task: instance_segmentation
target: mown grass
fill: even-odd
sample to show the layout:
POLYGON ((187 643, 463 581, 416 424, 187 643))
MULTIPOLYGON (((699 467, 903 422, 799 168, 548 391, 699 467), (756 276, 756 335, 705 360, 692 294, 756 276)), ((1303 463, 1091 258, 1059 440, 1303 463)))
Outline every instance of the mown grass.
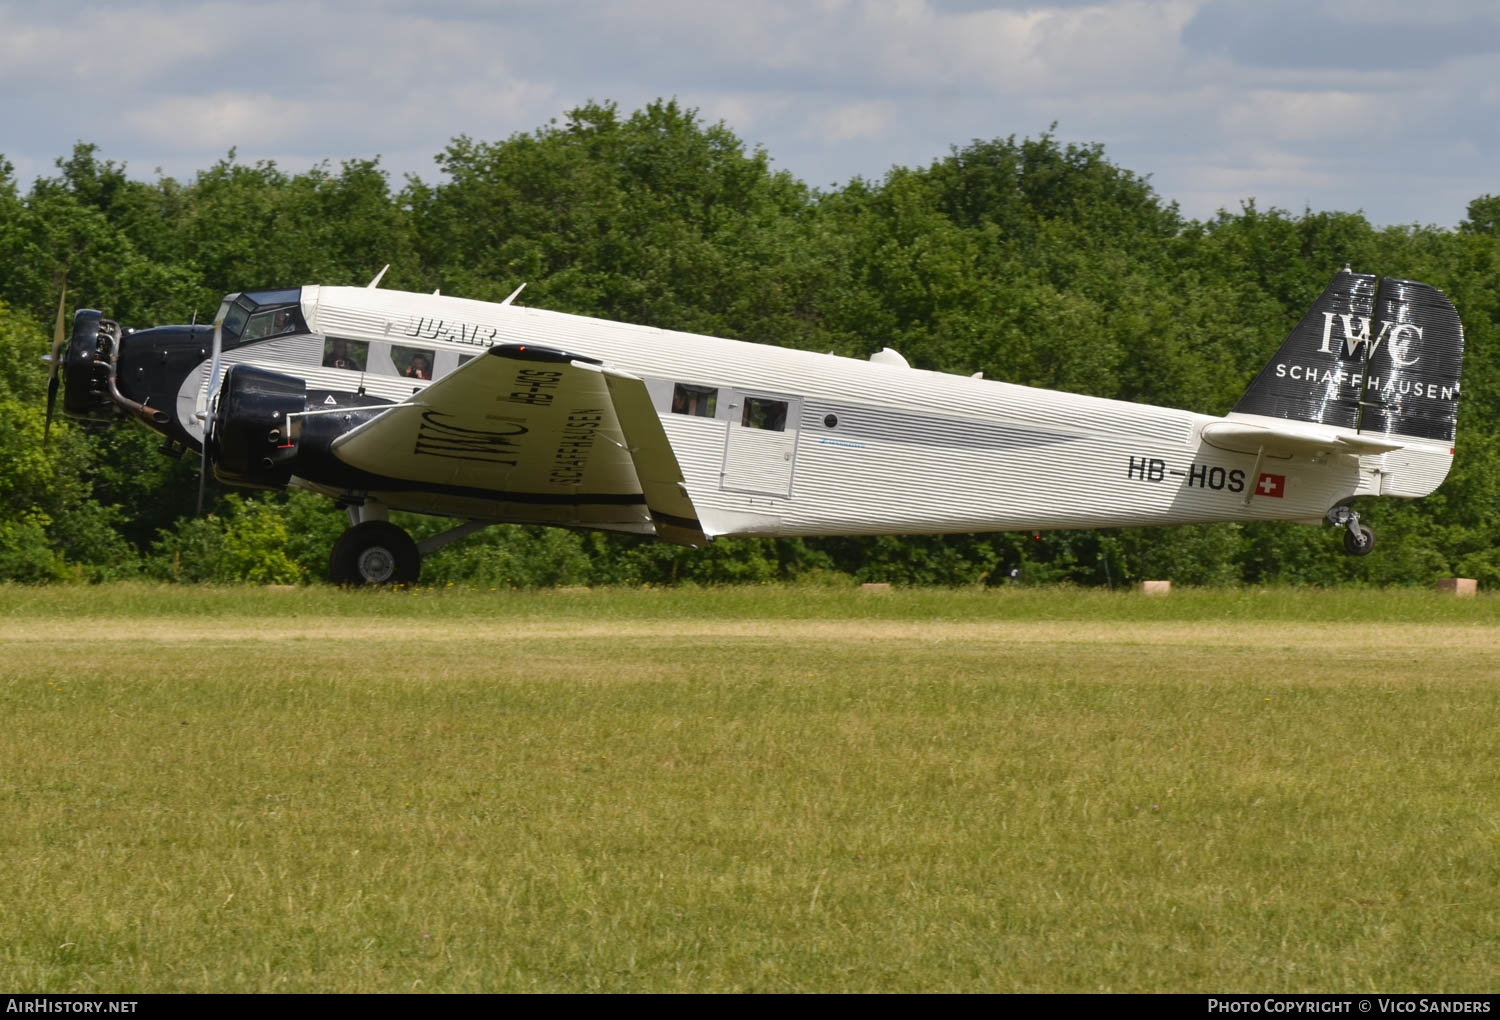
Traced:
POLYGON ((901 588, 876 593, 850 585, 786 585, 566 588, 535 590, 466 588, 455 586, 352 591, 326 585, 265 587, 127 583, 93 586, 28 586, 0 582, 0 618, 65 617, 73 619, 187 617, 489 619, 500 617, 527 619, 677 619, 683 617, 712 619, 1073 620, 1163 621, 1232 620, 1355 622, 1394 621, 1500 624, 1500 596, 1485 592, 1476 598, 1442 597, 1429 590, 1270 587, 1178 589, 1169 597, 1142 597, 1135 591, 1075 588, 1070 586, 982 588, 901 588))
POLYGON ((1061 590, 864 592, 835 589, 373 593, 113 586, 0 590, 0 713, 0 988, 31 991, 972 990, 976 991, 1325 990, 1495 991, 1500 950, 1499 601, 1410 592, 1179 592, 1166 599, 1061 590))

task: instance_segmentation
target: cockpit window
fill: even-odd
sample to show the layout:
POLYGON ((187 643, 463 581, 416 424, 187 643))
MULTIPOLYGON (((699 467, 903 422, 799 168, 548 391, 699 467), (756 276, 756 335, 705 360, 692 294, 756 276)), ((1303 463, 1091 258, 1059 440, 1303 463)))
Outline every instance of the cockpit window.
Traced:
POLYGON ((259 310, 250 316, 243 332, 242 339, 248 341, 278 335, 306 331, 301 322, 300 310, 295 304, 281 307, 259 310))
POLYGON ((231 295, 224 300, 216 314, 216 319, 223 318, 222 336, 226 344, 238 342, 246 321, 254 308, 253 303, 238 295, 231 295))
POLYGON ((222 336, 225 347, 284 333, 308 332, 300 310, 300 289, 274 290, 227 295, 216 316, 223 318, 222 336))

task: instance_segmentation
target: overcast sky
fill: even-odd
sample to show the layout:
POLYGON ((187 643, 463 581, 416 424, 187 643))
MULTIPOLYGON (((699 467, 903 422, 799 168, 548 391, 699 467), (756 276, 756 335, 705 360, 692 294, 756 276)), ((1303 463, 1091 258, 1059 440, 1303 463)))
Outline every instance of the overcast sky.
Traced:
POLYGON ((535 128, 585 99, 614 100, 626 113, 657 97, 674 97, 767 150, 775 165, 818 187, 881 176, 893 165, 921 166, 974 138, 1039 134, 1055 121, 1062 140, 1103 143, 1113 162, 1150 177, 1158 193, 1199 219, 1253 197, 1261 207, 1361 211, 1375 223, 1457 224, 1471 198, 1500 191, 1500 4, 1492 0, 1055 0, 729 0, 351 0, 191 3, 168 0, 0 0, 0 147, 24 187, 83 139, 139 176, 190 176, 236 147, 240 161, 271 159, 292 172, 317 162, 378 155, 396 180, 409 171, 436 181, 433 158, 455 134, 491 141, 535 128))

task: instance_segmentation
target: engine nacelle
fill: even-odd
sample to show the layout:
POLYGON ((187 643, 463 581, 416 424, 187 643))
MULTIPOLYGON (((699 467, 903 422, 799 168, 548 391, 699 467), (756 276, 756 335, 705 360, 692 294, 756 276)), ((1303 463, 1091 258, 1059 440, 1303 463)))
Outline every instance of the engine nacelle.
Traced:
POLYGON ((80 309, 75 315, 72 335, 63 355, 61 367, 64 411, 71 417, 99 421, 111 421, 119 415, 108 393, 109 361, 118 333, 118 326, 104 318, 98 310, 80 309))
POLYGON ((290 415, 305 411, 307 398, 305 380, 240 363, 229 368, 220 387, 210 452, 216 477, 231 485, 283 489, 290 479, 298 452, 299 431, 290 415))

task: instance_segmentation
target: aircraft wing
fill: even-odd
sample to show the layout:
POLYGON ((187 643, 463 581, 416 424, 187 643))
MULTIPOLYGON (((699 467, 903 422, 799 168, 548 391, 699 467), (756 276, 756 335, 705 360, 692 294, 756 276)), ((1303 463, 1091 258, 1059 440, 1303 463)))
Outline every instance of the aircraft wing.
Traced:
POLYGON ((384 413, 341 436, 332 445, 334 455, 355 468, 415 487, 546 509, 540 520, 589 526, 649 523, 658 536, 680 544, 699 545, 707 543, 675 456, 642 380, 589 359, 534 345, 497 345, 384 413))

